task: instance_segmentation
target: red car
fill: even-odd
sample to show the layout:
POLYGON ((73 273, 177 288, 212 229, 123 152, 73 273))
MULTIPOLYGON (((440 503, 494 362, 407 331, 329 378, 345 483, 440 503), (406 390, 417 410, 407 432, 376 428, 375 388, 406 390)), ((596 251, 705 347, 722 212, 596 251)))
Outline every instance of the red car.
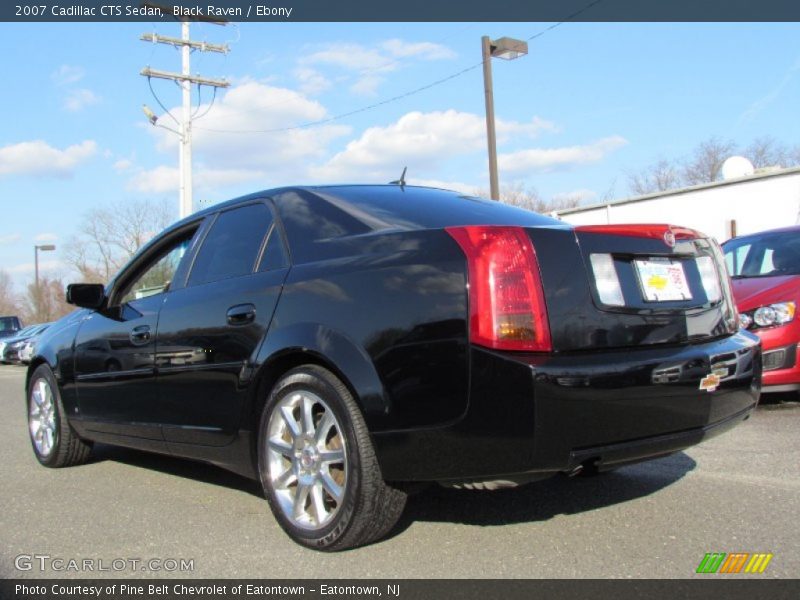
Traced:
POLYGON ((800 320, 796 318, 796 310, 800 300, 800 226, 796 226, 762 232, 732 239, 723 244, 726 263, 733 280, 733 291, 740 315, 741 326, 761 337, 763 348, 763 392, 787 392, 800 390, 800 363, 798 359, 798 345, 800 341, 800 320))

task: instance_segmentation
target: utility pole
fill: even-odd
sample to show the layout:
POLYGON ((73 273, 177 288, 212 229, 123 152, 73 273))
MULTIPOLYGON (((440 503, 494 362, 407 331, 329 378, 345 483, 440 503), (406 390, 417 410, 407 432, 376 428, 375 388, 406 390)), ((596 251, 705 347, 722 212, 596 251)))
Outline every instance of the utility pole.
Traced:
MULTIPOLYGON (((226 54, 229 50, 228 45, 220 45, 190 40, 190 17, 181 17, 181 38, 176 38, 151 34, 143 34, 140 40, 171 45, 181 50, 181 72, 177 73, 153 69, 146 67, 139 72, 143 76, 172 80, 180 85, 182 92, 182 115, 178 133, 180 140, 179 163, 180 176, 179 217, 184 218, 194 212, 192 188, 192 99, 191 88, 192 84, 205 85, 217 88, 227 88, 231 84, 223 79, 215 79, 191 75, 190 58, 192 51, 206 51, 226 54)), ((204 20, 223 25, 225 21, 214 21, 204 18, 204 20)), ((151 121, 155 126, 157 119, 152 117, 151 121)), ((172 11, 167 7, 161 7, 162 10, 172 11)))

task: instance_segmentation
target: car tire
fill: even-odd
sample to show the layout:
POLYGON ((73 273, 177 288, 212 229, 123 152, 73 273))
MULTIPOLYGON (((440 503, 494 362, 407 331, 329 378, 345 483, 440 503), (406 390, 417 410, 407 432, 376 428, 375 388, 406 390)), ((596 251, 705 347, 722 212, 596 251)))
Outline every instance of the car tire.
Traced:
POLYGON ((299 544, 322 551, 337 551, 368 544, 386 535, 397 522, 406 504, 406 493, 387 485, 383 479, 366 424, 360 410, 348 389, 331 371, 316 365, 305 365, 288 371, 272 389, 261 415, 258 440, 258 466, 261 483, 273 513, 284 531, 299 544))
POLYGON ((27 398, 28 430, 35 456, 42 465, 52 468, 59 468, 83 464, 89 459, 92 447, 91 443, 81 439, 70 425, 65 412, 54 376, 49 366, 44 364, 37 367, 30 379, 27 398))

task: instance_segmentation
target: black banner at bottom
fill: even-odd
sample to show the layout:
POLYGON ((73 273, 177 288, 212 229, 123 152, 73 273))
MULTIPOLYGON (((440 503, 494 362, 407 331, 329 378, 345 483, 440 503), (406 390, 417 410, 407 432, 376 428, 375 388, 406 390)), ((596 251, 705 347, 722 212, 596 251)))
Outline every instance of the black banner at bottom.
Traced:
POLYGON ((5 600, 160 600, 299 599, 310 600, 340 598, 401 598, 405 600, 450 598, 482 600, 497 598, 508 600, 543 598, 554 600, 572 598, 591 599, 612 597, 616 600, 640 598, 672 600, 676 598, 699 599, 753 600, 759 598, 778 600, 800 598, 800 580, 758 580, 733 578, 679 580, 496 580, 477 579, 457 580, 246 580, 224 579, 211 580, 191 579, 172 580, 34 579, 0 580, 0 599, 5 600))

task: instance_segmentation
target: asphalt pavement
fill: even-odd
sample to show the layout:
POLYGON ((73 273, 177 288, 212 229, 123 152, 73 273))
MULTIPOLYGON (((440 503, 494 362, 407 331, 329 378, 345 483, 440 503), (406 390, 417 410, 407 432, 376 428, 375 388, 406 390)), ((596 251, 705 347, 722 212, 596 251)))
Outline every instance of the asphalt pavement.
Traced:
POLYGON ((211 466, 106 446, 97 447, 94 460, 85 466, 56 470, 42 468, 33 456, 27 434, 23 392, 24 368, 0 366, 0 577, 398 578, 537 578, 542 577, 645 578, 726 577, 694 574, 706 552, 773 553, 765 573, 729 577, 798 577, 800 565, 800 405, 793 402, 760 406, 752 418, 732 431, 681 453, 593 478, 559 477, 511 490, 488 492, 431 488, 411 497, 402 521, 388 538, 371 546, 337 554, 325 554, 301 548, 288 539, 272 517, 256 483, 211 466))

